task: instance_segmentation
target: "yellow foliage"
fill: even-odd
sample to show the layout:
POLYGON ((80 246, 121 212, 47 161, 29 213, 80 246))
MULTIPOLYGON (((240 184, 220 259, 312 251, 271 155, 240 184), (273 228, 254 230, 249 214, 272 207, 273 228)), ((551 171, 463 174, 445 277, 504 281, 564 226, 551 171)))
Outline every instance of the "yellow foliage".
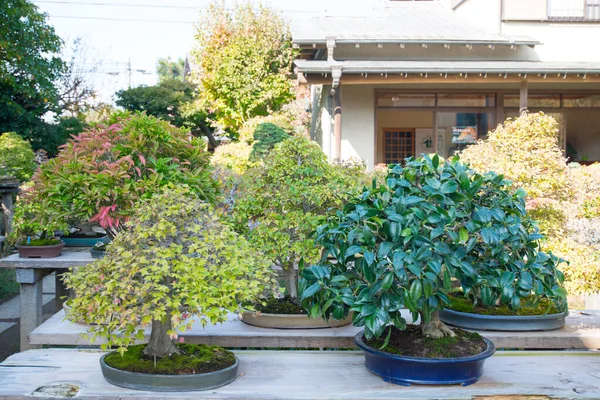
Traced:
POLYGON ((233 142, 218 146, 215 150, 211 160, 213 165, 216 167, 223 167, 232 171, 237 174, 241 174, 257 164, 249 159, 253 147, 243 140, 238 142, 233 142))
POLYGON ((598 292, 600 285, 600 252, 590 246, 583 245, 568 237, 554 237, 547 240, 542 247, 544 251, 552 252, 555 255, 568 261, 568 265, 563 263, 560 269, 565 276, 564 286, 570 294, 590 294, 598 292))

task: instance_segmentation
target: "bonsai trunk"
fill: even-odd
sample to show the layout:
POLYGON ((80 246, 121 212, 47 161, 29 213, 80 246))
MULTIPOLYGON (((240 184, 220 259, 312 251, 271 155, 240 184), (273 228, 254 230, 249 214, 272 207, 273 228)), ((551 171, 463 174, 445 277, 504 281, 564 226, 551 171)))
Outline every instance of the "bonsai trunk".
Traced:
POLYGON ((297 282, 296 272, 294 262, 290 263, 285 271, 286 277, 286 287, 288 295, 293 299, 297 299, 298 295, 297 282))
POLYGON ((142 353, 147 356, 161 358, 170 356, 173 354, 180 354, 179 350, 169 336, 167 332, 171 329, 171 319, 169 313, 166 318, 166 322, 155 320, 152 321, 151 335, 148 343, 142 353))
POLYGON ((431 314, 431 318, 429 323, 423 323, 423 318, 421 315, 421 328, 423 335, 437 339, 441 338, 445 336, 454 337, 455 333, 446 325, 439 319, 439 315, 438 311, 431 314))

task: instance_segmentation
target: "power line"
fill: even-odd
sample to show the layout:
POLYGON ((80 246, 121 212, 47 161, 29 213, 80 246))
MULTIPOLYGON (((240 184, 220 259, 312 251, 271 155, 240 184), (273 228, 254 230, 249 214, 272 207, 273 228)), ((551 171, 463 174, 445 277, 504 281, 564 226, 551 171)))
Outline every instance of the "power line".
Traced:
POLYGON ((116 21, 133 22, 142 22, 165 23, 173 23, 180 24, 184 23, 191 24, 195 23, 197 21, 188 21, 166 20, 140 19, 126 18, 101 17, 79 16, 52 15, 49 16, 52 18, 79 19, 96 20, 116 21))
MULTIPOLYGON (((37 3, 62 4, 72 5, 95 6, 129 7, 138 8, 156 8, 175 9, 202 10, 206 10, 209 8, 203 7, 188 6, 178 5, 160 5, 146 4, 124 3, 87 2, 70 1, 58 0, 33 0, 37 3)), ((293 13, 317 13, 320 11, 303 10, 281 9, 276 10, 281 11, 293 13)))

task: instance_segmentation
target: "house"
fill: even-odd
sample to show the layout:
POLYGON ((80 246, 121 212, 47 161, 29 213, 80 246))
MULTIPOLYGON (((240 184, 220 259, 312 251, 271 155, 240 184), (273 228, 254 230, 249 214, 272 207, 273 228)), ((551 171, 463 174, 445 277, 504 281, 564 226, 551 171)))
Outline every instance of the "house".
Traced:
POLYGON ((358 13, 342 12, 317 17, 293 28, 293 45, 300 50, 300 58, 294 62, 299 82, 311 87, 312 109, 312 136, 331 160, 338 159, 361 158, 371 168, 380 163, 396 163, 409 156, 436 152, 446 157, 481 138, 506 118, 518 116, 521 110, 542 111, 555 117, 560 125, 560 140, 565 152, 572 160, 584 162, 600 161, 600 0, 385 0, 379 7, 358 13))

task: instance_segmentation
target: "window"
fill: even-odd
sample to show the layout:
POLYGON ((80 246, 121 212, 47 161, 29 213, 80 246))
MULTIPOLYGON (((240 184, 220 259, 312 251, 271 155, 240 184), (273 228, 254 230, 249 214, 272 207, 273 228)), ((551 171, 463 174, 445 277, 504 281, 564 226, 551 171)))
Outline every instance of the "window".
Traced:
POLYGON ((435 94, 415 94, 393 93, 379 93, 377 101, 377 105, 380 107, 435 107, 435 94))
POLYGON ((596 94, 565 94, 562 98, 563 103, 563 107, 569 108, 584 107, 593 107, 595 108, 600 107, 600 95, 596 94))
POLYGON ((585 20, 600 21, 600 0, 548 0, 548 18, 552 20, 585 20))
MULTIPOLYGON (((534 94, 528 94, 527 108, 560 108, 560 95, 534 94)), ((504 108, 520 108, 520 96, 517 94, 505 94, 504 99, 504 108)))
POLYGON ((444 157, 450 157, 457 152, 476 142, 479 139, 484 139, 487 135, 488 131, 492 129, 494 113, 470 112, 443 112, 439 111, 436 113, 437 131, 437 153, 444 157))
POLYGON ((403 162, 405 159, 414 155, 415 139, 414 129, 384 129, 384 163, 389 164, 397 164, 403 162))
POLYGON ((437 105, 440 107, 495 107, 495 95, 491 94, 437 94, 437 105))

